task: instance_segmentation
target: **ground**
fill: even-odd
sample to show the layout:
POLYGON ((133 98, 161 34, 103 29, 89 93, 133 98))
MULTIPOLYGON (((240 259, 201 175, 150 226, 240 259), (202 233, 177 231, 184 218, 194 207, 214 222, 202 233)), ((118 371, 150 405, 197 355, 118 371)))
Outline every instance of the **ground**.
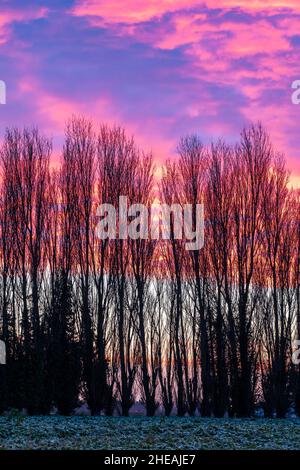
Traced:
POLYGON ((179 418, 175 417, 167 418, 158 417, 152 418, 139 417, 121 418, 91 417, 85 416, 63 417, 56 416, 44 417, 26 417, 22 416, 6 417, 1 416, 0 421, 0 449, 77 449, 134 450, 138 449, 157 450, 164 449, 168 450, 181 449, 190 450, 213 449, 300 449, 300 419, 241 419, 187 418, 179 418))

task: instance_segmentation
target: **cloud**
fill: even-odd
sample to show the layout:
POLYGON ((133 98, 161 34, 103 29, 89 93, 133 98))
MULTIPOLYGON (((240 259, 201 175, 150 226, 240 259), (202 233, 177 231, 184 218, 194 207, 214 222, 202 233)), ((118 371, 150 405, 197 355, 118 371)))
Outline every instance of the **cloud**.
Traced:
POLYGON ((219 0, 217 3, 213 0, 208 0, 201 2, 194 0, 127 0, 125 3, 118 0, 77 0, 71 11, 74 16, 87 16, 100 17, 108 23, 124 23, 131 24, 149 21, 154 18, 160 18, 165 14, 177 12, 183 10, 190 10, 200 8, 198 7, 222 10, 239 9, 246 11, 255 12, 260 11, 265 12, 283 9, 289 9, 295 11, 300 11, 300 6, 298 0, 219 0))
POLYGON ((7 31, 0 59, 0 67, 9 90, 8 106, 0 108, 1 127, 10 124, 25 125, 38 124, 41 129, 54 137, 57 156, 61 148, 65 121, 74 113, 87 115, 95 121, 121 125, 136 137, 137 143, 147 151, 151 149, 157 161, 175 156, 178 139, 187 133, 198 133, 205 144, 215 138, 222 137, 235 143, 242 127, 252 121, 261 120, 269 131, 278 150, 285 151, 294 174, 300 174, 300 155, 297 125, 300 107, 292 106, 290 97, 292 81, 299 78, 300 37, 299 33, 300 9, 298 2, 233 1, 227 0, 198 2, 189 0, 173 1, 101 1, 41 0, 48 10, 34 11, 32 7, 20 12, 19 8, 10 11, 0 24, 7 31))
POLYGON ((6 43, 9 39, 11 35, 11 26, 15 23, 25 22, 29 21, 43 18, 47 15, 48 9, 44 7, 44 8, 33 9, 29 8, 27 10, 7 9, 4 8, 1 12, 0 19, 0 45, 6 43))
MULTIPOLYGON (((290 165, 299 172, 299 151, 296 145, 297 125, 297 109, 291 108, 289 92, 290 84, 297 75, 299 68, 299 46, 293 42, 298 36, 300 5, 297 1, 244 1, 224 0, 217 3, 217 9, 215 2, 207 1, 201 5, 197 2, 164 2, 130 2, 117 10, 114 1, 106 7, 100 2, 84 2, 84 7, 75 9, 75 14, 89 17, 90 24, 96 27, 107 27, 117 35, 129 38, 134 42, 147 44, 150 48, 168 51, 180 50, 186 61, 179 74, 183 77, 189 77, 197 82, 199 101, 189 103, 182 109, 186 114, 186 122, 191 122, 193 127, 196 121, 205 133, 215 136, 217 132, 231 135, 237 127, 252 121, 263 120, 279 150, 288 152, 290 165)), ((177 93, 186 95, 186 90, 179 89, 177 93)), ((182 119, 177 113, 177 120, 182 119)))

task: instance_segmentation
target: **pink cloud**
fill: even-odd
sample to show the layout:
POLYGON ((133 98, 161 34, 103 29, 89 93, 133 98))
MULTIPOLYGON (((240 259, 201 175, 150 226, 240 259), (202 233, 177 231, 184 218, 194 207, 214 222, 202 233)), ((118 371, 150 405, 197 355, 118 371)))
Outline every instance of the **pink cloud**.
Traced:
POLYGON ((159 17, 168 12, 174 12, 181 9, 190 8, 200 4, 192 0, 177 0, 173 1, 169 0, 149 0, 145 1, 135 0, 128 0, 125 2, 121 2, 118 0, 105 1, 107 0, 86 0, 77 2, 72 12, 76 16, 99 16, 103 18, 108 22, 113 23, 135 23, 147 21, 155 17, 159 17))
MULTIPOLYGON (((293 169, 295 175, 300 174, 299 152, 295 146, 296 127, 298 107, 292 107, 289 98, 289 81, 298 78, 299 64, 299 52, 291 38, 298 36, 300 1, 263 0, 245 1, 225 0, 200 2, 193 0, 130 0, 126 2, 99 0, 77 1, 73 10, 67 12, 66 19, 75 24, 69 14, 84 18, 84 24, 105 29, 122 41, 124 36, 124 54, 127 44, 138 43, 146 45, 139 50, 151 55, 155 67, 155 57, 159 57, 155 77, 169 72, 168 65, 162 67, 160 58, 165 55, 171 59, 173 78, 166 94, 161 95, 165 85, 164 75, 161 82, 162 87, 154 85, 153 96, 164 96, 166 104, 149 107, 147 89, 143 97, 138 95, 145 114, 142 120, 126 102, 128 90, 123 94, 114 92, 114 85, 104 87, 103 93, 99 93, 99 87, 95 88, 93 97, 85 102, 79 97, 75 98, 62 86, 59 93, 48 86, 45 77, 38 78, 42 68, 41 56, 31 53, 30 40, 22 47, 8 49, 5 53, 14 61, 17 75, 21 77, 15 99, 25 100, 27 109, 33 110, 28 118, 41 125, 42 129, 49 134, 57 136, 60 141, 55 150, 58 155, 62 140, 65 122, 73 114, 83 114, 95 121, 123 125, 129 133, 135 135, 138 144, 147 151, 152 150, 157 161, 174 156, 177 140, 183 132, 201 132, 205 139, 222 136, 233 138, 245 123, 260 119, 270 132, 277 149, 287 152, 289 164, 293 169), (233 13, 224 14, 233 8, 241 10, 233 13), (180 48, 175 54, 168 52, 180 48), (177 56, 181 61, 176 64, 177 56)), ((14 22, 20 21, 24 22, 47 15, 47 11, 7 12, 2 15, 0 21, 0 40, 6 40, 14 22)))
POLYGON ((274 26, 269 22, 265 20, 256 20, 255 24, 245 23, 238 23, 231 21, 222 21, 216 24, 211 22, 207 15, 199 14, 189 14, 184 13, 176 15, 172 21, 173 31, 159 29, 157 38, 157 31, 154 32, 152 39, 154 46, 164 49, 172 49, 192 43, 196 43, 207 38, 219 40, 219 48, 224 50, 230 58, 246 57, 260 53, 266 54, 283 52, 292 49, 288 39, 296 33, 296 29, 298 24, 298 20, 281 23, 279 28, 274 26))
POLYGON ((266 11, 269 9, 273 10, 278 9, 289 9, 299 11, 300 7, 298 0, 251 0, 253 1, 245 0, 222 0, 218 1, 218 5, 212 0, 206 0, 205 3, 207 6, 216 8, 241 8, 248 11, 255 11, 259 10, 266 11))
POLYGON ((93 102, 88 101, 81 102, 69 99, 63 96, 51 93, 45 89, 42 83, 33 75, 24 75, 18 85, 18 93, 21 98, 27 102, 32 111, 31 116, 31 125, 39 124, 40 130, 50 136, 54 136, 54 145, 52 161, 53 166, 56 166, 60 158, 65 126, 66 122, 74 115, 83 115, 92 121, 96 130, 104 123, 112 126, 116 125, 120 125, 124 127, 128 135, 133 135, 138 146, 147 152, 152 152, 156 163, 159 164, 166 158, 174 156, 176 143, 174 139, 169 139, 160 135, 158 127, 163 127, 168 123, 160 121, 159 123, 155 121, 150 117, 145 117, 142 123, 133 117, 124 116, 115 100, 112 96, 102 94, 94 97, 93 102))
MULTIPOLYGON (((102 17, 107 23, 126 23, 130 24, 144 22, 154 18, 158 18, 167 13, 173 13, 182 10, 190 9, 199 7, 199 1, 195 0, 127 0, 125 3, 118 0, 112 0, 108 2, 107 0, 78 0, 75 6, 72 10, 72 14, 76 16, 95 16, 102 17)), ((290 9, 296 11, 300 11, 300 5, 298 0, 220 0, 216 3, 214 0, 207 0, 202 3, 209 8, 227 9, 238 8, 248 11, 265 11, 279 9, 290 9)))

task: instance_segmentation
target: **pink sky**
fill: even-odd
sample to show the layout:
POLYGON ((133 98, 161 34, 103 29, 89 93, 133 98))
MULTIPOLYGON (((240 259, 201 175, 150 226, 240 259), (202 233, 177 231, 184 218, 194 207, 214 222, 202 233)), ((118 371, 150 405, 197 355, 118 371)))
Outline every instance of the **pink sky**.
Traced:
POLYGON ((261 121, 269 132, 277 150, 285 153, 291 173, 292 184, 300 186, 300 147, 298 143, 300 107, 291 103, 291 83, 300 77, 300 2, 295 0, 244 1, 226 0, 201 2, 189 0, 129 0, 125 2, 97 0, 29 0, 23 8, 17 0, 5 1, 1 2, 0 23, 0 79, 5 81, 7 86, 7 104, 0 107, 1 137, 6 126, 17 125, 37 125, 53 137, 55 154, 61 150, 65 120, 73 113, 85 114, 95 121, 121 124, 136 137, 137 142, 147 150, 152 150, 157 161, 176 155, 176 146, 180 137, 188 133, 198 133, 205 144, 219 137, 235 143, 242 127, 253 121, 261 121))

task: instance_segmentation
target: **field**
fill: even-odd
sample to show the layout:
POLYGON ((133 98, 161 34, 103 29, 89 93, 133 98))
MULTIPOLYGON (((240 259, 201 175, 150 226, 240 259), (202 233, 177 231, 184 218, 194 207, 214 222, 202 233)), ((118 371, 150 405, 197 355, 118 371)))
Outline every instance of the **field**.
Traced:
POLYGON ((91 450, 95 449, 116 450, 133 450, 140 449, 155 450, 164 449, 168 450, 179 449, 193 450, 214 449, 300 449, 300 419, 271 420, 265 419, 231 419, 179 418, 175 417, 167 418, 158 417, 152 418, 139 417, 121 418, 89 417, 85 416, 63 417, 58 416, 42 417, 25 417, 21 416, 7 417, 1 416, 0 421, 0 450, 19 449, 74 449, 91 450))

